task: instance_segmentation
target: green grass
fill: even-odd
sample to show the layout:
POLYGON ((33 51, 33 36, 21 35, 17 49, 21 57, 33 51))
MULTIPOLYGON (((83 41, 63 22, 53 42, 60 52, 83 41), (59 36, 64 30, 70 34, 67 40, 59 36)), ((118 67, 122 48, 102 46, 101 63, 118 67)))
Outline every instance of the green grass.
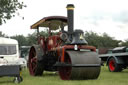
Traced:
POLYGON ((1 77, 0 80, 0 85, 127 85, 128 83, 128 68, 127 70, 123 70, 123 72, 109 72, 107 68, 108 67, 103 66, 105 67, 102 67, 100 75, 98 79, 94 80, 70 80, 64 81, 66 80, 61 80, 58 75, 59 74, 46 72, 45 73, 43 76, 39 77, 34 77, 29 75, 28 70, 24 69, 23 72, 23 74, 22 74, 24 81, 19 84, 15 84, 12 82, 13 78, 11 77, 1 77))

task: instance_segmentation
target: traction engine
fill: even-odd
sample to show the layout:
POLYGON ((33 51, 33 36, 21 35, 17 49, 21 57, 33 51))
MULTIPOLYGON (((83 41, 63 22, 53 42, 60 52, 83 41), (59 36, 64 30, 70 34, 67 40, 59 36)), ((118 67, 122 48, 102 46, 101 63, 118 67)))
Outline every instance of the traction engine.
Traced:
POLYGON ((94 79, 98 78, 99 74, 100 74, 101 62, 101 61, 96 52, 96 48, 92 46, 87 45, 87 41, 83 38, 84 33, 81 29, 74 30, 73 23, 74 20, 73 19, 74 5, 72 4, 68 4, 67 7, 67 13, 68 17, 60 16, 53 16, 45 17, 37 22, 31 26, 31 29, 37 29, 38 43, 37 45, 33 45, 30 49, 29 56, 29 69, 30 75, 36 76, 40 76, 42 75, 44 71, 58 71, 59 75, 62 80, 77 80, 94 79), (41 27, 45 28, 44 27, 48 28, 48 37, 46 36, 41 36, 39 33, 39 28, 42 28, 41 27), (52 31, 59 30, 60 28, 60 32, 53 34, 52 31), (67 26, 68 28, 66 32, 64 28, 67 26))

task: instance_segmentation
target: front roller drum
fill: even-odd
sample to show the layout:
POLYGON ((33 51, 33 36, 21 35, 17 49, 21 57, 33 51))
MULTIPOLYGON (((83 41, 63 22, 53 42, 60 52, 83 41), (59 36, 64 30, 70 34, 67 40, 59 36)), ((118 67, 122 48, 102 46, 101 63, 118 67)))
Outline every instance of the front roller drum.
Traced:
POLYGON ((93 79, 97 79, 100 73, 100 67, 101 69, 100 65, 101 61, 99 58, 97 53, 93 52, 88 52, 72 51, 67 51, 65 54, 65 62, 66 64, 70 64, 72 66, 63 66, 59 68, 59 74, 62 80, 78 80, 93 79))

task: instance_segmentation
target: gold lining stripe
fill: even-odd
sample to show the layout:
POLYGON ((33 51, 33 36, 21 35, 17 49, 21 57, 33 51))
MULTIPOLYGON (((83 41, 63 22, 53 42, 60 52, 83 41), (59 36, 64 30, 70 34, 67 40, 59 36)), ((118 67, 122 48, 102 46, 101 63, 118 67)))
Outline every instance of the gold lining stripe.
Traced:
POLYGON ((37 27, 39 25, 45 21, 45 19, 44 19, 42 20, 41 20, 31 26, 31 29, 33 29, 37 27))
POLYGON ((74 8, 66 8, 69 10, 74 10, 74 8))

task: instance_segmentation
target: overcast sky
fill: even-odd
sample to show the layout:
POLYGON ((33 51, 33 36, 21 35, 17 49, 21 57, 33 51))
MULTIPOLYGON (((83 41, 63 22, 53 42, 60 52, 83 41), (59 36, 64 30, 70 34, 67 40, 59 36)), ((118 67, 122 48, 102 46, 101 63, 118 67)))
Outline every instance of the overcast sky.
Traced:
POLYGON ((20 12, 20 16, 17 16, 7 21, 7 23, 0 26, 0 31, 1 31, 9 36, 22 34, 26 36, 28 34, 34 32, 34 30, 31 30, 30 27, 33 24, 44 17, 49 16, 58 15, 67 16, 67 14, 66 5, 71 3, 75 5, 75 14, 74 19, 75 24, 74 28, 77 29, 82 29, 85 31, 93 31, 98 33, 101 34, 105 32, 111 36, 112 37, 114 37, 119 40, 123 40, 128 39, 128 0, 22 0, 27 6, 27 7, 19 11, 20 12), (24 17, 24 20, 21 18, 24 17))

